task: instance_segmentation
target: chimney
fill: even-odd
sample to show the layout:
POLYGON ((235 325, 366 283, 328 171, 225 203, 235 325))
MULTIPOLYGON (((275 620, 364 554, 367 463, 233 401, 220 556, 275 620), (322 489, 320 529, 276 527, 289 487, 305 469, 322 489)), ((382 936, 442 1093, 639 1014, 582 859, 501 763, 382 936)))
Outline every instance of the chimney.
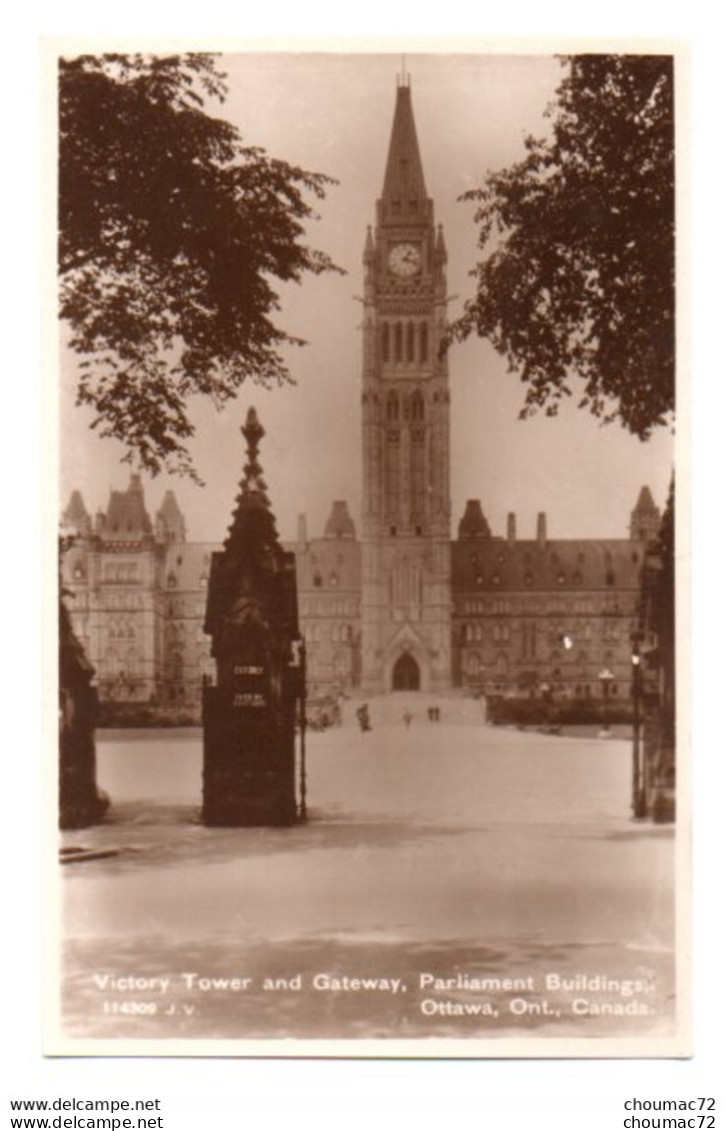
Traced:
POLYGON ((510 512, 507 517, 507 540, 510 545, 514 544, 516 540, 516 513, 510 512))
POLYGON ((297 545, 298 552, 305 552, 307 549, 307 531, 306 516, 302 514, 298 516, 297 545))
POLYGON ((543 512, 539 512, 537 516, 537 538, 538 546, 541 550, 545 547, 547 539, 546 524, 546 514, 543 512))

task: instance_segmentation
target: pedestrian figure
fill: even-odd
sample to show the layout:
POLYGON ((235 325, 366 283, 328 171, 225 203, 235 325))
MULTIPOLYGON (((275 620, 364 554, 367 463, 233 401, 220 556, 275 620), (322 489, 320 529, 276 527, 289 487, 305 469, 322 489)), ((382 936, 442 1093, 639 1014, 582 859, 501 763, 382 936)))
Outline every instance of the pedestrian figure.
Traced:
POLYGON ((356 715, 362 732, 369 731, 371 728, 368 704, 363 704, 356 710, 356 715))
POLYGON ((407 728, 409 727, 413 717, 410 711, 406 711, 403 716, 404 723, 407 728))

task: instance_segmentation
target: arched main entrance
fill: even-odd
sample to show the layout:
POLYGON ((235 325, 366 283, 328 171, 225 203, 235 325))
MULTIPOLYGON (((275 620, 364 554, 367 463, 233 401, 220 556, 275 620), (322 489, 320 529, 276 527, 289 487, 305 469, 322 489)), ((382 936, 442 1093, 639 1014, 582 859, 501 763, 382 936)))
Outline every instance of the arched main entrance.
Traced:
POLYGON ((411 654, 406 652, 401 655, 394 665, 392 675, 392 690, 397 691, 417 691, 420 687, 420 672, 418 664, 411 654))

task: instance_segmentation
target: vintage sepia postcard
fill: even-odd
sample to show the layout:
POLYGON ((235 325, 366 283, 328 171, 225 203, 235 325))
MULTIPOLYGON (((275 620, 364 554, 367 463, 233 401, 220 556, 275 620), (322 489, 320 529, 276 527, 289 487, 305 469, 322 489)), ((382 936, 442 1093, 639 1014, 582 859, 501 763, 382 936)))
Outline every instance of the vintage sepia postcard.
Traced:
POLYGON ((47 1055, 432 1057, 689 1056, 687 690, 675 672, 687 645, 675 559, 686 502, 673 486, 686 457, 674 422, 686 328, 676 318, 681 251, 683 55, 671 43, 531 43, 371 44, 178 46, 67 42, 46 46, 59 231, 52 285, 60 316, 51 330, 61 389, 58 437, 59 605, 59 744, 48 755, 48 778, 59 786, 48 818, 50 861, 46 1045, 47 1055))

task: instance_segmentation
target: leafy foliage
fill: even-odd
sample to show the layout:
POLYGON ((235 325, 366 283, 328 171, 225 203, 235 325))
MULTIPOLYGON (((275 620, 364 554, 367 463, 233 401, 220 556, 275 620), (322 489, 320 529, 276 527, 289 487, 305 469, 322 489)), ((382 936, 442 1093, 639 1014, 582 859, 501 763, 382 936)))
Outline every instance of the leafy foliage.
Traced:
POLYGON ((474 220, 480 227, 479 246, 486 254, 474 272, 478 289, 453 327, 450 338, 462 340, 474 332, 490 339, 527 386, 523 417, 542 407, 554 416, 561 400, 578 388, 581 405, 606 421, 618 418, 627 429, 644 440, 656 426, 669 422, 674 411, 675 359, 674 298, 675 289, 673 59, 661 56, 585 55, 564 59, 568 71, 547 114, 553 121, 549 139, 526 138, 526 157, 512 167, 487 176, 484 186, 463 197, 478 204, 474 220))
POLYGON ((322 198, 331 180, 269 157, 261 148, 245 147, 235 126, 204 111, 207 101, 225 99, 225 81, 210 54, 160 56, 108 55, 61 59, 59 71, 59 225, 60 315, 71 325, 71 347, 82 356, 77 400, 96 409, 94 424, 102 435, 118 438, 143 467, 154 474, 163 468, 194 474, 185 442, 194 434, 186 403, 191 394, 203 394, 219 407, 249 378, 263 384, 291 381, 280 349, 299 343, 271 320, 281 304, 272 283, 300 282, 305 274, 337 270, 326 255, 304 244, 305 223, 315 215, 308 198, 322 198))

